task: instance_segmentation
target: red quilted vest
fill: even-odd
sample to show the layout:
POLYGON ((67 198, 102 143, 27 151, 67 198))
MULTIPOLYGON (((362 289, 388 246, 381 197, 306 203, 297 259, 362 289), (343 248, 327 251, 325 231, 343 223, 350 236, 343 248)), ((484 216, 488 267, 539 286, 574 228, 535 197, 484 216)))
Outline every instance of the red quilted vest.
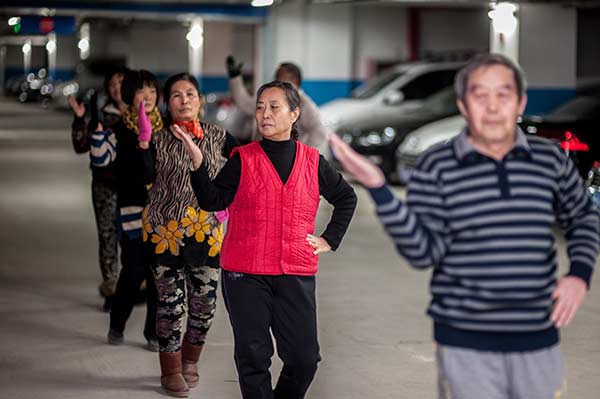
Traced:
POLYGON ((241 160, 241 174, 239 186, 233 201, 229 207, 230 216, 221 252, 221 265, 224 270, 253 274, 268 275, 290 274, 295 275, 313 275, 317 272, 318 257, 306 239, 307 234, 314 234, 315 220, 320 199, 318 177, 319 154, 317 150, 296 141, 296 156, 293 168, 287 181, 284 186, 274 167, 258 142, 235 148, 231 156, 239 152, 241 160))

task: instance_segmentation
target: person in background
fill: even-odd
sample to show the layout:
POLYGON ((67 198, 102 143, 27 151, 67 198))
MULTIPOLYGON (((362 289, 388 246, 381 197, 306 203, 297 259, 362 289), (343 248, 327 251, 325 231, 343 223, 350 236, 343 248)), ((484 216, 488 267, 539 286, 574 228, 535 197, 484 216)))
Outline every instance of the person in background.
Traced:
POLYGON ((559 329, 571 323, 588 290, 599 247, 599 215, 573 163, 557 145, 545 139, 524 134, 515 123, 526 106, 525 79, 519 67, 501 54, 484 54, 474 58, 458 73, 455 84, 458 106, 469 125, 450 142, 435 146, 422 155, 409 184, 406 202, 399 200, 386 183, 382 173, 375 165, 355 152, 336 135, 329 136, 333 153, 345 169, 367 188, 375 204, 378 216, 400 253, 415 269, 433 268, 430 286, 432 297, 427 313, 432 317, 437 359, 439 398, 560 398, 565 394, 566 378, 559 343, 559 329), (553 228, 557 224, 565 233, 569 266, 567 274, 557 279, 557 256, 553 228))
POLYGON ((167 105, 166 128, 151 135, 150 121, 146 118, 147 128, 138 137, 144 165, 144 183, 152 184, 144 212, 142 234, 149 252, 148 257, 158 290, 157 333, 160 350, 159 355, 162 375, 161 384, 168 394, 180 397, 187 396, 190 388, 195 387, 199 380, 197 364, 215 313, 219 271, 219 256, 223 234, 223 228, 219 213, 207 212, 200 207, 192 189, 188 170, 192 165, 183 143, 172 132, 172 126, 178 126, 205 155, 204 161, 210 177, 214 178, 228 159, 234 147, 239 145, 238 141, 219 126, 203 123, 200 118, 204 102, 196 79, 186 72, 169 77, 164 86, 164 99, 167 105), (182 331, 187 310, 187 329, 182 341, 182 331))
POLYGON ((148 350, 159 351, 156 333, 156 311, 157 305, 156 288, 150 268, 144 255, 142 235, 142 213, 148 198, 147 189, 144 183, 141 159, 138 148, 138 137, 141 133, 148 134, 146 128, 158 133, 163 128, 163 122, 157 107, 159 85, 154 75, 146 70, 127 71, 123 80, 121 90, 122 99, 127 105, 121 121, 111 128, 115 135, 118 147, 117 158, 113 161, 117 186, 118 222, 120 233, 121 257, 122 268, 119 276, 110 317, 110 327, 108 335, 108 343, 115 345, 123 344, 125 326, 139 295, 141 283, 146 279, 146 304, 147 310, 144 331, 148 350), (146 117, 140 117, 140 109, 146 117), (149 128, 145 123, 149 120, 149 128))
MULTIPOLYGON (((279 65, 275 73, 274 79, 277 80, 291 83, 298 91, 300 95, 300 106, 301 112, 299 120, 297 122, 297 128, 300 142, 323 151, 327 141, 327 131, 322 124, 320 114, 318 108, 312 99, 300 88, 302 81, 302 73, 299 67, 293 63, 285 62, 279 65)), ((256 99, 250 95, 244 86, 241 75, 242 63, 237 63, 233 56, 229 55, 226 60, 226 65, 229 78, 229 86, 233 100, 236 105, 242 112, 250 117, 254 115, 255 109, 256 99)), ((258 130, 254 129, 252 136, 252 140, 259 140, 261 137, 258 130)))
MULTIPOLYGON (((117 208, 117 197, 114 167, 105 162, 117 154, 115 146, 108 143, 97 152, 92 150, 90 168, 92 172, 92 200, 98 237, 98 257, 102 281, 99 286, 99 292, 105 298, 103 308, 104 312, 109 312, 116 287, 119 269, 118 260, 117 208)), ((73 94, 67 98, 74 115, 74 120, 72 124, 72 143, 76 153, 88 153, 92 148, 91 144, 95 141, 94 135, 117 124, 128 106, 122 100, 120 91, 123 78, 127 70, 124 66, 113 70, 106 75, 104 81, 104 90, 107 95, 107 101, 98 114, 96 101, 97 95, 93 95, 90 104, 91 116, 87 122, 85 116, 86 111, 84 104, 79 104, 73 94)))
POLYGON ((185 144, 193 163, 192 186, 201 208, 211 212, 228 208, 230 216, 221 254, 223 296, 233 330, 235 359, 243 399, 303 399, 313 379, 320 359, 317 328, 315 289, 319 255, 338 248, 351 220, 357 200, 354 190, 317 150, 298 141, 294 125, 300 115, 300 95, 293 85, 287 82, 275 81, 264 85, 258 90, 255 117, 258 129, 264 139, 234 149, 232 156, 213 180, 210 165, 211 155, 200 148, 178 127, 173 128, 185 144), (321 195, 334 206, 331 219, 321 236, 314 236, 315 220, 321 195), (273 351, 271 331, 275 339, 283 367, 274 391, 271 384, 270 368, 273 351))

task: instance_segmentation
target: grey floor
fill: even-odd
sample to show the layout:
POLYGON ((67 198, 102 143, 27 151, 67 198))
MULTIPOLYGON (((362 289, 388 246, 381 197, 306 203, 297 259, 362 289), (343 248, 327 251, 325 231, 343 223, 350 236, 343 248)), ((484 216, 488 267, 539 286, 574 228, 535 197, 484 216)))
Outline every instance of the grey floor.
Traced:
MULTIPOLYGON (((90 179, 87 156, 73 154, 70 143, 70 118, 68 114, 42 110, 34 104, 21 105, 10 99, 0 99, 0 293, 0 398, 43 398, 47 399, 94 398, 160 398, 158 356, 144 349, 142 332, 145 309, 137 306, 127 326, 125 346, 116 347, 105 344, 109 316, 100 311, 101 303, 97 288, 100 279, 96 259, 96 240, 90 196, 90 179)), ((424 314, 428 299, 427 287, 428 273, 411 270, 397 255, 375 218, 370 202, 362 189, 357 187, 360 202, 356 215, 340 250, 322 257, 318 277, 319 332, 323 359, 308 398, 419 398, 435 398, 435 371, 430 322, 424 314)), ((600 282, 596 272, 592 289, 574 323, 563 331, 563 348, 567 362, 569 398, 598 398, 600 390, 600 282)), ((191 398, 232 399, 240 398, 232 356, 232 338, 222 300, 200 364, 201 384, 192 391, 191 398)), ((331 208, 323 205, 319 218, 320 229, 326 222, 331 208)), ((274 378, 281 364, 274 358, 274 378)))

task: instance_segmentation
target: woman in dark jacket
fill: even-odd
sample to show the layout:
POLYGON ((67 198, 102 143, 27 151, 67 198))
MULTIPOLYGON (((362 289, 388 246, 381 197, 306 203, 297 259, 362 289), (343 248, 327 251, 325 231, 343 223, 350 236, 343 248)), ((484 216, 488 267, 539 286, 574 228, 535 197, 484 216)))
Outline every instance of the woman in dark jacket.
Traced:
POLYGON ((262 86, 258 91, 255 116, 258 129, 264 139, 235 149, 232 156, 212 182, 202 152, 189 138, 180 133, 193 162, 192 184, 201 208, 208 210, 220 210, 229 207, 230 216, 221 254, 222 288, 234 335, 236 363, 242 395, 246 399, 290 399, 303 398, 314 376, 320 359, 316 320, 315 279, 319 254, 337 249, 351 220, 357 200, 353 189, 315 149, 299 142, 293 127, 300 114, 300 95, 290 83, 275 81, 262 86), (332 217, 321 237, 314 235, 314 224, 321 195, 334 206, 332 217), (272 389, 269 369, 273 352, 271 331, 276 341, 278 353, 284 363, 276 388, 272 389))
POLYGON ((152 275, 144 255, 142 235, 142 212, 148 198, 147 189, 144 183, 138 147, 138 135, 147 134, 146 130, 161 131, 163 124, 157 105, 159 87, 155 76, 146 70, 127 72, 122 83, 121 92, 123 100, 128 106, 121 121, 112 127, 118 147, 114 168, 117 186, 118 222, 120 237, 122 267, 117 286, 110 317, 110 329, 108 335, 108 343, 117 345, 123 343, 125 326, 139 295, 141 283, 146 280, 146 300, 147 310, 144 335, 148 343, 148 350, 159 351, 156 336, 156 308, 157 304, 156 289, 152 275), (144 116, 140 118, 140 109, 144 116))
POLYGON ((161 384, 167 393, 174 396, 187 396, 190 388, 197 385, 199 378, 196 366, 215 312, 219 270, 219 256, 223 233, 219 215, 201 209, 192 189, 188 171, 192 165, 184 145, 171 131, 171 126, 179 126, 183 132, 205 155, 204 161, 209 175, 215 177, 227 160, 233 148, 239 145, 236 139, 219 126, 200 122, 200 116, 203 103, 197 80, 186 72, 169 77, 164 88, 164 100, 167 104, 166 128, 149 137, 140 137, 140 146, 144 160, 146 183, 152 183, 148 203, 144 212, 143 234, 149 250, 149 262, 153 271, 158 291, 158 307, 157 330, 160 348, 161 384), (188 314, 185 335, 182 334, 186 309, 188 314))
MULTIPOLYGON (((105 298, 103 310, 109 312, 118 277, 118 263, 117 254, 118 239, 116 218, 117 214, 117 198, 114 168, 107 162, 115 153, 115 147, 108 142, 106 146, 98 152, 93 151, 90 155, 91 160, 90 165, 92 172, 92 201, 94 209, 99 246, 99 261, 102 281, 99 287, 100 294, 105 298)), ((85 106, 78 103, 74 96, 69 96, 69 102, 74 114, 74 120, 72 124, 72 142, 75 152, 80 153, 90 152, 91 144, 94 140, 94 135, 117 124, 120 120, 127 106, 123 101, 120 93, 122 81, 127 69, 123 67, 115 69, 105 76, 104 85, 104 90, 107 96, 107 101, 98 114, 95 101, 91 101, 90 106, 91 117, 87 122, 85 116, 85 106)), ((91 98, 96 99, 95 95, 91 98)))

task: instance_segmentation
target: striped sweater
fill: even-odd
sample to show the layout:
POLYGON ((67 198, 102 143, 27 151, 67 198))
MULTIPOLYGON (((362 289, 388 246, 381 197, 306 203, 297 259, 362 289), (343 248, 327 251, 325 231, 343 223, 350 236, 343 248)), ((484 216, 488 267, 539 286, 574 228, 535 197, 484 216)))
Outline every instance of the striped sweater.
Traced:
POLYGON ((550 319, 552 304, 551 294, 556 285, 557 260, 553 226, 557 225, 565 232, 569 262, 569 274, 579 277, 589 284, 599 245, 599 215, 573 164, 557 146, 544 139, 526 136, 518 129, 515 146, 500 162, 479 154, 472 146, 465 131, 448 143, 436 146, 422 156, 410 183, 406 203, 399 201, 387 186, 370 190, 380 219, 401 255, 415 268, 433 268, 430 286, 432 297, 428 311, 434 322, 434 337, 439 344, 491 351, 525 351, 548 347, 558 342, 558 332, 550 319))

